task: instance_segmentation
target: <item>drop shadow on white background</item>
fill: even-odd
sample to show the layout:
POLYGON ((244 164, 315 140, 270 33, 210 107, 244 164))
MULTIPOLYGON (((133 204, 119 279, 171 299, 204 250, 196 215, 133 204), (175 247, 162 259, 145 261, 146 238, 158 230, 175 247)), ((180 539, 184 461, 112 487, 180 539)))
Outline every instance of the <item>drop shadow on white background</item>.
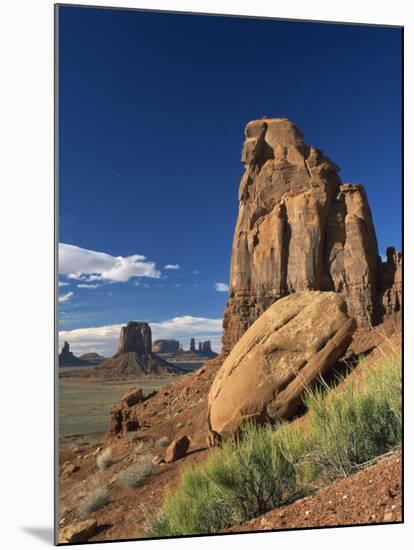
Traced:
POLYGON ((49 544, 52 545, 54 544, 54 531, 53 527, 41 527, 36 526, 32 527, 21 527, 21 530, 31 536, 49 544))

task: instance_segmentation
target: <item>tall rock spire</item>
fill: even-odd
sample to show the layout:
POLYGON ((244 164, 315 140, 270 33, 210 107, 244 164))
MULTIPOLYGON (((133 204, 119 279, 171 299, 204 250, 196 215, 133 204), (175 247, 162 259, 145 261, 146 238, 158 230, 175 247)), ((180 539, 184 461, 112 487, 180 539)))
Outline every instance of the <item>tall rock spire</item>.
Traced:
MULTIPOLYGON (((224 315, 223 352, 229 352, 248 327, 274 302, 285 295, 302 290, 336 291, 344 297, 350 314, 360 326, 368 326, 377 320, 378 310, 379 272, 381 268, 376 237, 369 206, 363 186, 356 184, 343 184, 338 174, 340 168, 318 149, 306 144, 302 132, 286 118, 252 120, 247 124, 242 152, 242 160, 245 170, 240 183, 239 196, 239 212, 235 230, 232 249, 229 296, 224 315)), ((392 309, 389 298, 385 308, 392 309)))

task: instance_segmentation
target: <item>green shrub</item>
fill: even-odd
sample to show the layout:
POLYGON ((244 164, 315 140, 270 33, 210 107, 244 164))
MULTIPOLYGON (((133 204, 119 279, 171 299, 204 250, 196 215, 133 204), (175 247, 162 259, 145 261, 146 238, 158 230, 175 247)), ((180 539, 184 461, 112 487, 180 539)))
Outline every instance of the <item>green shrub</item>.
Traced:
POLYGON ((224 442, 221 453, 215 453, 209 461, 208 476, 213 482, 231 495, 238 504, 245 519, 262 514, 270 509, 292 500, 297 495, 296 480, 296 473, 293 463, 287 457, 283 442, 276 435, 274 428, 268 426, 263 428, 248 423, 244 429, 242 440, 238 444, 232 441, 224 442))
POLYGON ((373 458, 384 453, 401 442, 402 420, 401 389, 401 356, 393 351, 386 359, 374 366, 361 365, 362 379, 357 382, 354 378, 343 380, 342 386, 338 391, 327 393, 320 388, 308 391, 305 400, 308 409, 310 437, 311 442, 310 451, 314 461, 322 467, 331 479, 347 476, 359 466, 373 458))
MULTIPOLYGON (((179 491, 167 491, 161 513, 151 518, 147 527, 147 535, 159 537, 173 535, 184 535, 216 532, 241 520, 242 516, 238 514, 237 505, 221 488, 212 483, 208 476, 208 464, 197 467, 189 467, 184 470, 179 491)), ((217 453, 214 449, 213 454, 217 453)))
POLYGON ((366 462, 397 446, 401 441, 402 421, 401 398, 401 353, 394 352, 374 366, 360 365, 361 377, 343 380, 341 386, 331 393, 325 384, 307 391, 305 401, 308 411, 307 418, 299 423, 283 423, 274 427, 259 427, 249 424, 245 425, 239 442, 225 441, 221 447, 213 449, 204 463, 195 467, 190 466, 184 469, 179 487, 167 493, 160 513, 149 518, 145 534, 154 537, 208 533, 216 532, 313 492, 329 480, 347 475, 366 462))
POLYGON ((221 448, 212 450, 206 462, 199 466, 186 468, 183 473, 179 490, 167 493, 161 514, 151 519, 147 531, 148 536, 158 536, 205 533, 212 533, 265 512, 275 507, 288 502, 299 496, 296 480, 295 467, 287 458, 282 444, 275 435, 275 430, 271 427, 260 428, 251 424, 246 424, 241 442, 226 441, 221 448))

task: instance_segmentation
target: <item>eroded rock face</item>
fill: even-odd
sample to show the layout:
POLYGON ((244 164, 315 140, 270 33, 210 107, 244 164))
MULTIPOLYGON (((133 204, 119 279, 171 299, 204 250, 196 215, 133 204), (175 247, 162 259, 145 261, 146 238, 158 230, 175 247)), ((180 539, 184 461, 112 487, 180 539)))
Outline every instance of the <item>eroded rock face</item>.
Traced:
POLYGON ((151 330, 147 322, 143 322, 129 321, 125 327, 122 327, 119 339, 118 353, 123 353, 134 352, 143 355, 150 353, 152 350, 152 343, 151 330))
POLYGON ((255 322, 239 340, 219 370, 211 388, 208 399, 208 422, 211 442, 217 442, 223 437, 232 437, 237 433, 242 422, 249 419, 260 423, 292 418, 302 401, 303 392, 321 375, 327 372, 345 352, 351 341, 357 322, 347 314, 345 299, 335 292, 305 291, 292 294, 274 303, 255 322))
POLYGON ((379 284, 380 290, 378 300, 378 307, 384 316, 389 316, 394 312, 400 311, 402 307, 402 254, 396 251, 392 246, 387 249, 387 261, 380 264, 380 269, 379 284))
POLYGON ((350 313, 362 327, 374 322, 379 313, 376 309, 379 280, 379 263, 377 242, 369 206, 363 186, 355 184, 342 184, 338 173, 340 168, 319 150, 306 144, 300 130, 287 119, 265 119, 249 122, 246 127, 242 158, 245 169, 239 189, 239 211, 232 248, 229 298, 224 315, 223 351, 227 354, 248 328, 273 302, 290 293, 305 290, 335 291, 343 295, 350 313))

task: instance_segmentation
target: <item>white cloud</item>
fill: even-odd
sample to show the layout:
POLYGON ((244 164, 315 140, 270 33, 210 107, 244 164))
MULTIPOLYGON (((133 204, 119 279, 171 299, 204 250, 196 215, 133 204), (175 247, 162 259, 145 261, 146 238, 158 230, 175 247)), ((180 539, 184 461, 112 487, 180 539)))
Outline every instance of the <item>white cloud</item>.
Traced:
POLYGON ((98 281, 125 282, 134 277, 139 277, 160 278, 160 273, 156 268, 154 262, 147 261, 145 257, 137 254, 125 257, 120 256, 116 257, 105 253, 86 249, 73 245, 59 243, 59 273, 65 275, 71 279, 82 280, 88 282, 98 281))
MULTIPOLYGON (((182 316, 159 322, 150 323, 153 341, 163 338, 167 339, 174 338, 182 342, 185 349, 188 349, 190 337, 194 337, 197 340, 211 340, 213 350, 217 352, 221 351, 222 319, 215 319, 200 317, 186 316, 182 316)), ((123 324, 108 325, 108 326, 85 328, 63 331, 59 331, 59 345, 62 346, 64 341, 68 341, 73 352, 78 355, 91 351, 99 353, 105 356, 111 356, 117 349, 118 340, 120 331, 123 324)))
POLYGON ((82 283, 77 285, 78 288, 86 288, 95 289, 103 285, 99 284, 83 283, 82 283))
POLYGON ((178 264, 168 264, 164 266, 164 269, 169 270, 177 270, 181 269, 180 265, 178 264))
POLYGON ((70 291, 62 295, 59 295, 58 301, 60 302, 58 303, 63 303, 68 301, 73 297, 74 293, 70 291))
POLYGON ((216 291, 221 292, 228 292, 229 288, 229 285, 224 283, 215 283, 215 287, 216 291))
POLYGON ((68 286, 70 284, 67 282, 63 281, 59 281, 58 284, 59 288, 60 287, 68 286))
POLYGON ((194 270, 193 269, 192 274, 196 275, 200 273, 200 271, 198 270, 194 270))

